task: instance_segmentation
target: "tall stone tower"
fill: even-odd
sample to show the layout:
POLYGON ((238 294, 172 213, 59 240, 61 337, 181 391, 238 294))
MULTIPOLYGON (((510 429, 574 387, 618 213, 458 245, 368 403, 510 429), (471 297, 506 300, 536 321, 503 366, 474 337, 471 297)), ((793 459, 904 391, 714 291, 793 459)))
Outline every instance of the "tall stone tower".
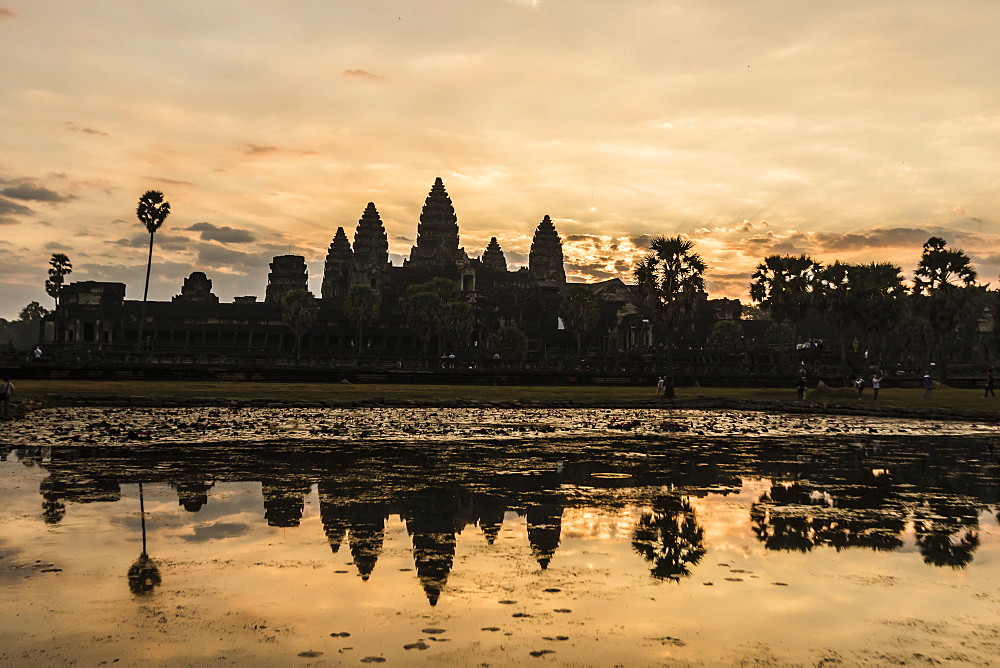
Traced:
POLYGON ((350 274, 353 262, 353 252, 343 227, 338 227, 328 250, 325 263, 321 294, 322 299, 329 299, 345 296, 350 279, 350 274))
POLYGON ((293 289, 307 289, 308 278, 305 257, 296 255, 285 255, 281 256, 275 256, 270 264, 270 269, 266 291, 265 303, 282 304, 286 294, 293 289))
POLYGON ((498 272, 507 272, 507 265, 504 253, 500 246, 496 237, 492 237, 483 254, 481 260, 483 267, 498 272))
POLYGON ((529 272, 532 278, 539 282, 564 284, 566 280, 563 262, 564 261, 561 240, 549 216, 545 215, 534 234, 529 253, 529 272))
POLYGON ((386 272, 389 265, 388 254, 388 243, 386 231, 374 203, 369 202, 358 224, 355 232, 351 278, 351 284, 363 284, 378 288, 383 285, 386 272))
POLYGON ((412 247, 408 263, 415 266, 448 265, 458 262, 465 257, 464 249, 459 249, 459 231, 456 216, 452 202, 446 191, 442 180, 438 176, 426 199, 421 213, 418 226, 416 244, 412 247))

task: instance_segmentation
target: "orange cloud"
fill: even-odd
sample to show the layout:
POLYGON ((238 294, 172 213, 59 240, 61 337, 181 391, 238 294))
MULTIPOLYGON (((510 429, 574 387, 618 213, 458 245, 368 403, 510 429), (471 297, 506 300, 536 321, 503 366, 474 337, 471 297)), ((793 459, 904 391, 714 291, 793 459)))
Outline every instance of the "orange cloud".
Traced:
POLYGON ((358 78, 372 80, 380 80, 385 78, 384 76, 376 74, 360 69, 347 69, 342 72, 340 76, 352 78, 358 78))

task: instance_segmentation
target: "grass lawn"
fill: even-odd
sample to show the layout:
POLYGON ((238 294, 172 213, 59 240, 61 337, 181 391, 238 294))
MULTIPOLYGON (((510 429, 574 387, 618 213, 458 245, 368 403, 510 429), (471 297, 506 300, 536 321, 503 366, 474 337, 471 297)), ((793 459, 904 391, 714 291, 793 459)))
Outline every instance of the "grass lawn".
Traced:
MULTIPOLYGON (((380 397, 387 399, 429 401, 473 400, 482 402, 568 400, 591 402, 626 403, 632 401, 645 401, 655 398, 655 388, 649 387, 585 385, 575 386, 410 385, 394 384, 206 382, 192 381, 87 381, 65 380, 21 380, 16 382, 16 399, 41 399, 48 395, 72 395, 82 398, 116 396, 203 398, 245 400, 260 399, 349 402, 380 397)), ((931 398, 924 400, 922 389, 882 389, 878 403, 885 406, 986 410, 1000 410, 1000 399, 982 399, 982 390, 941 387, 934 390, 931 398)), ((794 388, 689 388, 677 389, 678 399, 704 397, 772 401, 792 401, 796 397, 794 388)), ((842 405, 873 405, 871 389, 867 387, 864 398, 860 403, 852 389, 835 389, 809 392, 806 401, 842 405)))

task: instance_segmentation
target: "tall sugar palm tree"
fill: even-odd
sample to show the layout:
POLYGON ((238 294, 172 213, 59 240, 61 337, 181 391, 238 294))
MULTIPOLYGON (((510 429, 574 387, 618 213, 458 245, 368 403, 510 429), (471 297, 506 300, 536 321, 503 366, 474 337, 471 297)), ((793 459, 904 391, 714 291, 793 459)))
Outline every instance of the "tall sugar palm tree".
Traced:
POLYGON ((162 192, 149 190, 140 197, 136 213, 139 220, 145 227, 150 234, 148 261, 140 317, 137 350, 141 350, 143 341, 143 332, 145 321, 145 310, 148 294, 148 289, 150 276, 154 237, 155 232, 160 228, 170 212, 170 204, 164 200, 162 192))
POLYGON ((651 241, 651 251, 636 267, 633 273, 637 283, 636 289, 639 305, 650 313, 666 338, 668 374, 664 397, 674 398, 674 387, 673 342, 675 331, 681 322, 692 315, 699 300, 706 296, 704 277, 707 266, 699 254, 693 251, 693 242, 680 236, 666 238, 659 235, 651 241))

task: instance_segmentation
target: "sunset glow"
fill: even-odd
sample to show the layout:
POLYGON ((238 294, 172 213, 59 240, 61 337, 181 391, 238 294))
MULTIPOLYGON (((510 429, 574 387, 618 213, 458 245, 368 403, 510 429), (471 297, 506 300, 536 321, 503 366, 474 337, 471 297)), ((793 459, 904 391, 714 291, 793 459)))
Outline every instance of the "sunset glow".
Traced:
POLYGON ((141 298, 148 236, 135 217, 135 202, 146 189, 162 190, 173 210, 156 239, 150 298, 168 300, 191 271, 205 270, 224 302, 238 295, 263 295, 270 257, 291 252, 307 257, 312 291, 319 293, 323 258, 338 225, 351 237, 367 202, 375 202, 389 234, 391 259, 398 265, 413 245, 421 204, 436 177, 442 177, 458 214, 462 247, 475 258, 496 235, 512 268, 525 265, 533 229, 549 214, 564 242, 569 281, 627 278, 653 235, 687 234, 709 264, 709 294, 745 300, 752 268, 768 253, 809 253, 821 261, 893 261, 910 277, 925 239, 936 234, 969 254, 983 282, 996 281, 1000 266, 995 220, 1000 197, 1000 101, 993 63, 1000 61, 1000 4, 988 2, 695 2, 567 0, 302 1, 291 3, 224 0, 202 3, 0 0, 0 317, 12 318, 30 299, 52 306, 42 287, 50 254, 66 253, 75 265, 71 280, 125 281, 130 299, 141 298))

